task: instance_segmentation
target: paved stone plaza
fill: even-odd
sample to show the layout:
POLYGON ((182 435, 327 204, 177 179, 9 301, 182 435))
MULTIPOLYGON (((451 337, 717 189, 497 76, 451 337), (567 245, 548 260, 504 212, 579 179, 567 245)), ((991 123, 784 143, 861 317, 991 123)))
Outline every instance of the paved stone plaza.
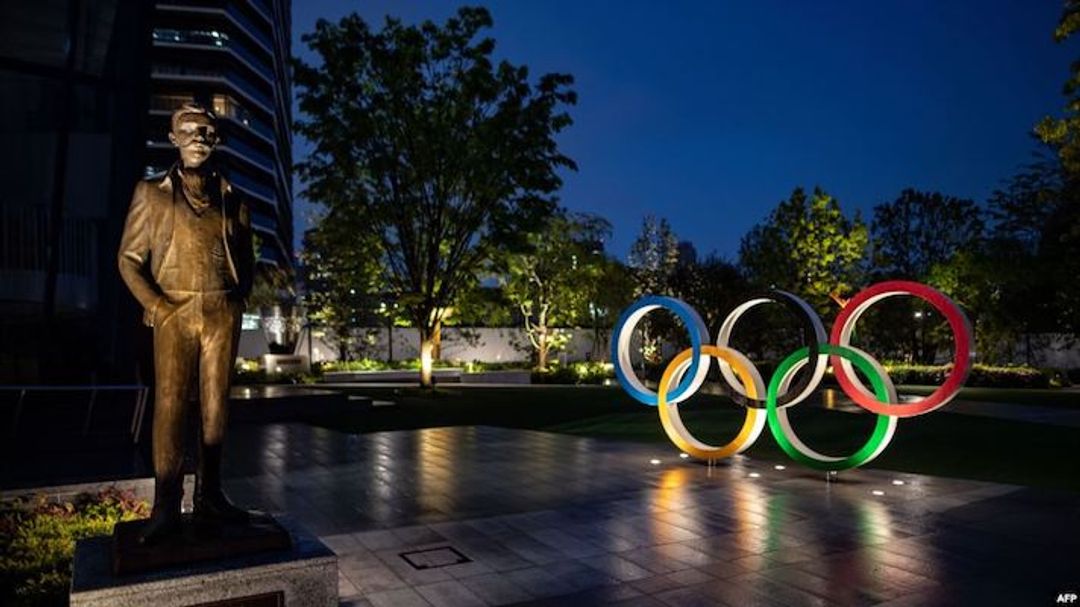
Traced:
POLYGON ((340 594, 344 605, 641 605, 1053 605, 1058 594, 1080 590, 1080 498, 1075 494, 869 470, 842 472, 836 482, 791 463, 765 462, 746 457, 713 468, 682 458, 667 445, 649 446, 488 427, 465 427, 352 435, 296 424, 236 427, 227 454, 230 494, 243 505, 289 514, 318 535, 340 555, 340 594))

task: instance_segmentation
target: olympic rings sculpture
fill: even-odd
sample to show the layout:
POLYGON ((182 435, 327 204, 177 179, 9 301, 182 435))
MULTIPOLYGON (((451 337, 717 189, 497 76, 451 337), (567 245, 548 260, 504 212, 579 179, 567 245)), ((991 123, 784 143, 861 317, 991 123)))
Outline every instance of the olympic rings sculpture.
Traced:
POLYGON ((766 424, 782 450, 791 458, 811 468, 828 471, 846 470, 865 464, 882 453, 894 435, 898 419, 928 413, 944 406, 957 395, 972 368, 971 327, 964 313, 951 299, 929 286, 909 281, 888 281, 869 286, 847 302, 836 319, 828 339, 820 318, 803 299, 779 289, 754 297, 736 307, 723 321, 714 346, 709 343, 708 329, 698 313, 680 299, 663 296, 645 296, 628 307, 619 318, 612 337, 611 354, 618 381, 631 397, 643 404, 658 407, 662 427, 671 441, 685 453, 705 460, 723 459, 745 451, 758 439, 766 424), (872 305, 886 298, 901 295, 913 296, 928 302, 945 317, 954 335, 953 367, 942 385, 928 396, 902 404, 886 371, 869 353, 849 345, 857 321, 872 305), (858 450, 846 457, 829 456, 816 451, 800 440, 789 418, 787 409, 809 397, 821 382, 830 363, 840 388, 855 404, 876 415, 876 423, 869 439, 858 450), (802 320, 804 346, 782 360, 767 385, 749 358, 728 346, 735 324, 751 308, 768 303, 780 304, 802 320), (718 361, 722 379, 731 389, 731 397, 746 410, 744 423, 734 439, 721 447, 707 444, 694 437, 680 418, 678 404, 693 396, 704 383, 713 357, 718 361), (681 320, 689 332, 691 347, 677 354, 667 366, 654 393, 633 372, 630 355, 632 330, 649 312, 662 308, 669 310, 681 320), (856 368, 871 381, 867 387, 855 373, 856 368), (813 365, 808 373, 798 374, 806 365, 813 365))

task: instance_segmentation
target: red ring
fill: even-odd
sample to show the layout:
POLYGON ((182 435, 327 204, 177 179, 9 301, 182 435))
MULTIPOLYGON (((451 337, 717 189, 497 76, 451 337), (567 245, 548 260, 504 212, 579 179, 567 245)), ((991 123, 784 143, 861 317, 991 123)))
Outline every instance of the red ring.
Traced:
POLYGON ((856 312, 861 316, 860 306, 873 304, 879 298, 903 294, 915 296, 931 304, 947 319, 954 335, 954 366, 942 385, 931 394, 917 402, 905 404, 883 403, 859 390, 839 358, 833 354, 831 361, 836 379, 844 393, 858 405, 874 413, 899 417, 912 417, 932 411, 946 404, 956 396, 966 380, 971 368, 971 327, 963 311, 947 296, 929 286, 909 281, 888 281, 875 284, 859 292, 843 307, 832 328, 830 343, 837 346, 847 346, 851 344, 841 342, 844 326, 856 312))

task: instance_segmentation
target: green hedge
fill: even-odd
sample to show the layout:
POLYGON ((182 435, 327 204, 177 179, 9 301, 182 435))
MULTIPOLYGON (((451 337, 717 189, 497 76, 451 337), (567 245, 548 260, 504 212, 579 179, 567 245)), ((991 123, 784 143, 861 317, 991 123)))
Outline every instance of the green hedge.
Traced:
MULTIPOLYGON (((1046 388, 1080 384, 1080 370, 1074 369, 1068 371, 1043 369, 1020 365, 1014 366, 994 366, 976 363, 965 385, 974 387, 1017 388, 1046 388)), ((237 366, 236 384, 283 383, 313 383, 324 371, 419 370, 419 359, 407 359, 390 363, 372 359, 360 359, 351 361, 328 361, 315 366, 313 375, 299 375, 277 374, 268 377, 265 371, 237 366)), ((565 365, 553 364, 544 372, 532 370, 532 384, 601 384, 615 376, 610 362, 592 361, 569 363, 565 365)), ((920 365, 887 361, 885 365, 895 385, 940 385, 953 365, 920 365)), ((461 367, 467 372, 476 372, 515 369, 528 370, 528 364, 523 362, 509 362, 487 363, 480 361, 461 363, 453 361, 434 361, 434 368, 461 367)), ((770 360, 754 362, 763 378, 768 381, 779 362, 770 360)), ((647 368, 645 378, 658 382, 663 366, 647 368)), ((824 379, 826 386, 836 383, 829 372, 824 379)), ((714 368, 713 379, 718 379, 714 368)))
POLYGON ((614 378, 614 367, 610 362, 592 361, 588 362, 574 362, 563 365, 553 364, 545 371, 532 371, 531 382, 537 384, 563 384, 576 385, 585 384, 600 385, 606 381, 614 378))
POLYGON ((491 371, 520 370, 531 370, 530 362, 524 361, 494 362, 488 362, 477 360, 463 363, 462 367, 466 373, 477 373, 491 371))
MULTIPOLYGON (((1026 366, 994 366, 976 363, 973 367, 965 385, 971 387, 1016 388, 1051 388, 1051 374, 1043 370, 1026 366)), ((942 365, 885 364, 885 366, 894 384, 923 385, 941 385, 952 368, 952 364, 942 365)))
POLYGON ((111 534, 116 522, 148 517, 148 505, 129 494, 113 490, 107 490, 96 494, 82 494, 69 503, 48 503, 43 496, 0 503, 0 605, 15 607, 67 605, 71 573, 70 569, 76 540, 111 534))
MULTIPOLYGON (((397 360, 390 362, 374 359, 364 358, 350 361, 326 361, 320 364, 321 372, 354 371, 410 370, 420 371, 420 358, 397 360)), ((433 368, 447 368, 461 366, 450 361, 433 360, 433 368)))

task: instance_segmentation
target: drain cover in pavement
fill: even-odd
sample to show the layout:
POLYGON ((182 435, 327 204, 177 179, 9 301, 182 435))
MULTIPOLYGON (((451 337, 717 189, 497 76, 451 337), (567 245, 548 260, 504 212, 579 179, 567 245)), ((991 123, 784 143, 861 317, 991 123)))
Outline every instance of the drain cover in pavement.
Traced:
POLYGON ((446 546, 402 553, 399 555, 414 568, 418 570, 430 569, 471 562, 471 560, 453 547, 446 546))

